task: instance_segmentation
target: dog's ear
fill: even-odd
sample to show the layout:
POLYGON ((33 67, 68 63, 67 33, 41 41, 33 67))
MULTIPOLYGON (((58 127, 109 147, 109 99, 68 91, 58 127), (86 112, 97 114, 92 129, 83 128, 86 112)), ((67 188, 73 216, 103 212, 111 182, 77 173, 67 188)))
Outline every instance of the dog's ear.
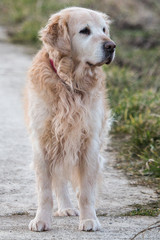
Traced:
POLYGON ((59 13, 56 14, 52 15, 49 20, 47 26, 42 29, 41 29, 39 33, 40 39, 46 45, 48 45, 55 48, 55 49, 59 51, 63 54, 67 56, 71 49, 70 39, 68 31, 67 18, 67 16, 63 16, 59 13))
POLYGON ((112 22, 112 21, 108 15, 104 13, 101 13, 102 16, 108 26, 109 27, 112 22))
POLYGON ((68 24, 67 24, 69 16, 61 14, 62 13, 58 13, 51 16, 46 27, 40 30, 39 34, 40 38, 48 50, 52 49, 56 50, 58 54, 54 54, 54 62, 57 69, 58 76, 71 88, 72 88, 72 75, 73 63, 71 53, 71 46, 69 33, 68 28, 68 24))

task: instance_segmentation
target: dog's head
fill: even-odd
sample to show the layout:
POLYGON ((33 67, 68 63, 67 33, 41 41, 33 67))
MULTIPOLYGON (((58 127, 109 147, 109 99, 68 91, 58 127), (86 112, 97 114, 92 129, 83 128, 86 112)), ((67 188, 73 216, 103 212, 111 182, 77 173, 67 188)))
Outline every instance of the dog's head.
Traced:
POLYGON ((69 57, 76 62, 82 62, 83 64, 87 64, 91 66, 99 66, 105 63, 108 64, 114 59, 116 44, 110 39, 109 30, 109 22, 108 16, 102 13, 87 9, 82 8, 72 7, 63 10, 51 16, 47 25, 40 32, 41 39, 46 47, 49 49, 54 49, 58 51, 63 57, 69 57))

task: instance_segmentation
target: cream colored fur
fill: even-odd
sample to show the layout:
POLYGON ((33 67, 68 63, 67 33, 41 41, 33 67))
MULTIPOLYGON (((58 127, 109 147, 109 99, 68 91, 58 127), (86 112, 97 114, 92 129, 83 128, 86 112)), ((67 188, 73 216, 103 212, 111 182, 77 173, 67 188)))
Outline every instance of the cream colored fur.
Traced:
POLYGON ((98 66, 103 64, 102 60, 103 52, 101 45, 104 41, 110 40, 109 35, 109 21, 106 15, 91 10, 80 8, 67 8, 51 16, 46 27, 40 31, 40 37, 43 43, 43 47, 34 58, 32 65, 29 71, 25 97, 25 112, 26 120, 32 142, 34 157, 34 167, 36 175, 37 188, 38 192, 38 206, 36 217, 29 223, 29 229, 33 231, 40 231, 49 230, 51 227, 53 200, 52 199, 52 190, 54 190, 58 201, 58 211, 54 214, 57 216, 79 215, 80 210, 80 230, 91 230, 95 231, 100 229, 100 224, 96 216, 95 207, 95 194, 97 178, 100 173, 101 163, 100 149, 102 144, 106 121, 109 120, 110 112, 107 105, 103 70, 98 66), (74 188, 78 188, 79 211, 73 207, 69 197, 67 186, 67 181, 71 181, 74 188), (87 25, 91 27, 92 35, 88 37, 78 32, 87 25), (54 71, 48 59, 52 59, 57 70, 57 75, 54 71), (105 34, 102 30, 104 26, 106 30, 105 34))

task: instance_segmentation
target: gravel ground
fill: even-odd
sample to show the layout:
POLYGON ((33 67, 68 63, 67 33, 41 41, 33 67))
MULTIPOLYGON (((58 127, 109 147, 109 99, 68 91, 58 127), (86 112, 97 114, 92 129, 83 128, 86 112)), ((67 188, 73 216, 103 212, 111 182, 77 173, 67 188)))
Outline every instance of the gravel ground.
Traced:
MULTIPOLYGON (((0 27, 0 120, 0 213, 0 240, 28 240, 30 239, 35 240, 62 239, 66 240, 77 239, 93 239, 110 240, 131 239, 137 233, 155 222, 160 220, 160 217, 146 217, 142 216, 128 217, 121 217, 120 215, 132 209, 132 204, 145 204, 157 200, 157 196, 154 190, 145 187, 137 186, 132 186, 122 172, 114 168, 115 161, 113 153, 106 152, 106 166, 104 176, 104 185, 98 198, 97 205, 97 212, 103 228, 100 232, 80 232, 78 229, 78 217, 54 218, 51 231, 41 233, 31 232, 28 229, 28 223, 33 217, 36 211, 36 198, 34 172, 29 168, 32 158, 32 152, 31 147, 24 124, 23 109, 23 90, 26 76, 26 72, 31 63, 32 57, 31 50, 22 46, 13 45, 7 41, 5 34, 4 29, 0 27)), ((156 240, 160 240, 160 229, 155 228, 150 231, 145 231, 134 239, 156 240)), ((72 199, 76 205, 76 201, 74 195, 70 188, 72 199)))

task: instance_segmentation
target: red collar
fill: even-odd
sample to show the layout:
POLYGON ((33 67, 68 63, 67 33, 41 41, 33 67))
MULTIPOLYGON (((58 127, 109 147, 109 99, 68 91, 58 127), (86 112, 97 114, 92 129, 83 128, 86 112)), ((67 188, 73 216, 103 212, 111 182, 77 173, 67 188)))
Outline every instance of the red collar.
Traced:
POLYGON ((50 63, 52 67, 55 72, 56 74, 57 72, 57 71, 54 65, 54 63, 52 59, 48 59, 50 60, 50 63))

